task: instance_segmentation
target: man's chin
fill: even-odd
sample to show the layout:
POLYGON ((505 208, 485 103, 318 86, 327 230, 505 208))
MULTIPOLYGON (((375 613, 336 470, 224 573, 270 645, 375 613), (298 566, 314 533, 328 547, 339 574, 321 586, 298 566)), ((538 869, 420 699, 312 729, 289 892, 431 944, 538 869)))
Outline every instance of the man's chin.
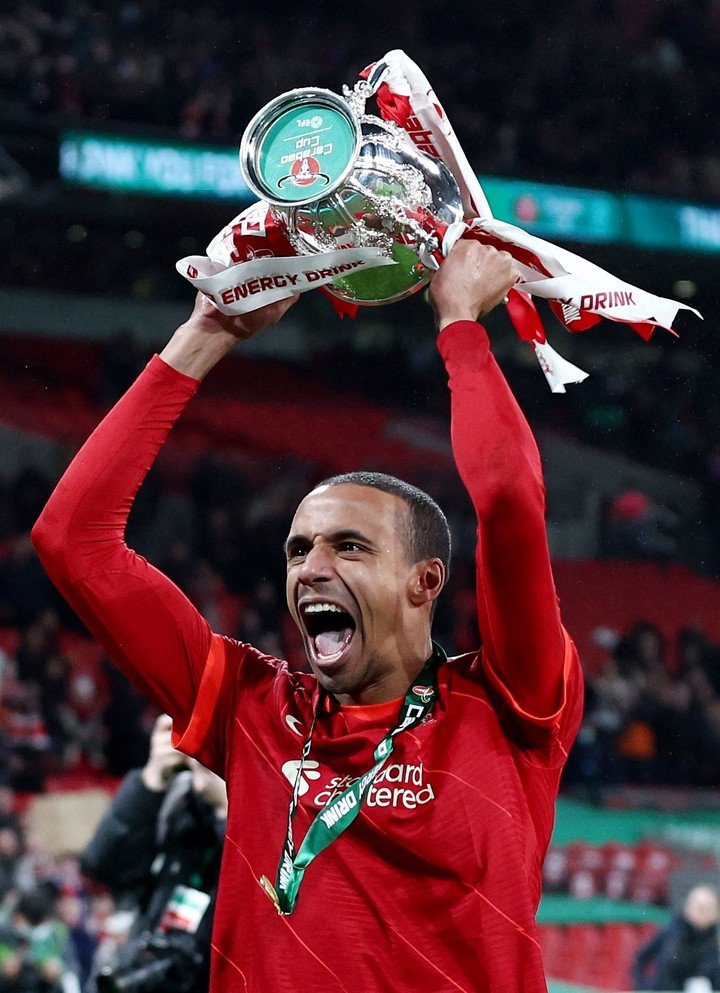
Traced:
POLYGON ((306 655, 312 672, 316 677, 321 686, 330 693, 337 694, 352 692, 358 682, 357 673, 352 645, 335 657, 325 657, 314 651, 311 647, 306 645, 306 655))
POLYGON ((349 666, 356 655, 359 647, 358 642, 357 632, 353 631, 352 636, 333 653, 322 652, 318 650, 314 639, 306 637, 304 647, 311 669, 319 678, 324 677, 332 678, 349 666))

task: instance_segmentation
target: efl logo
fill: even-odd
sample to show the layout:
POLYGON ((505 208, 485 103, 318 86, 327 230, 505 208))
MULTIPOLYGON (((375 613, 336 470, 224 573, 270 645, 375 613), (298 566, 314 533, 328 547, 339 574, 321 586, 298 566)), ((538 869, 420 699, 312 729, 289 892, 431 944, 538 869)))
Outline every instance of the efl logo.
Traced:
POLYGON ((311 128, 316 130, 322 127, 323 121, 322 117, 318 115, 315 115, 310 118, 302 118, 297 120, 297 126, 301 128, 311 128))

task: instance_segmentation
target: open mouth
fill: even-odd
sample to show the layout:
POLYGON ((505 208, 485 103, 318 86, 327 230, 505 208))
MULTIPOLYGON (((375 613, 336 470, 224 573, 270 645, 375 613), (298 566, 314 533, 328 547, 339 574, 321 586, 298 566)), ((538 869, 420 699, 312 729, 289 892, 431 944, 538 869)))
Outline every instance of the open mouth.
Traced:
POLYGON ((338 605, 329 602, 308 603, 301 607, 302 619, 316 657, 321 662, 332 662, 337 660, 350 645, 356 629, 356 623, 350 614, 338 605))

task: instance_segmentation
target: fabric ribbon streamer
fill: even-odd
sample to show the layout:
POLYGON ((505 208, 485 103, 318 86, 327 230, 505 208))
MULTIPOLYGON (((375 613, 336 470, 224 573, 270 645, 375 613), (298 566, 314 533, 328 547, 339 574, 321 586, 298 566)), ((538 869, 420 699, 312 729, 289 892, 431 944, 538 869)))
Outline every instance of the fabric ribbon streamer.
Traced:
POLYGON ((483 190, 463 151, 451 125, 429 82, 418 66, 402 50, 393 50, 360 73, 374 91, 382 117, 403 127, 419 149, 442 159, 454 176, 461 193, 466 223, 453 225, 446 230, 442 242, 442 255, 446 256, 459 237, 472 238, 511 254, 520 277, 516 288, 509 293, 507 307, 510 318, 520 337, 532 346, 553 392, 565 392, 565 384, 583 381, 588 375, 562 358, 548 343, 541 321, 530 295, 545 298, 560 321, 572 332, 586 330, 603 318, 630 325, 646 341, 658 326, 671 331, 678 310, 687 310, 700 317, 699 312, 684 304, 649 293, 623 281, 575 254, 529 234, 517 226, 495 219, 483 190))
POLYGON ((341 249, 320 254, 297 256, 287 239, 283 229, 267 203, 259 201, 247 208, 216 235, 207 247, 207 256, 188 256, 176 262, 176 269, 197 289, 208 295, 221 312, 230 315, 241 315, 295 294, 322 287, 336 278, 359 270, 395 264, 377 249, 364 247, 341 249))
MULTIPOLYGON (((543 297, 563 325, 571 332, 586 330, 604 318, 629 325, 647 341, 657 326, 673 332, 672 325, 679 309, 702 315, 685 304, 651 294, 616 277, 575 254, 532 235, 517 226, 494 218, 489 203, 429 82, 417 65, 401 50, 393 50, 360 73, 368 91, 376 98, 381 116, 403 128, 419 149, 441 159, 451 171, 461 192, 465 221, 445 227, 428 215, 423 225, 437 235, 442 249, 421 258, 428 268, 437 269, 459 238, 471 238, 511 254, 520 277, 516 287, 508 293, 507 310, 518 335, 532 347, 553 392, 565 392, 566 384, 582 382, 588 375, 561 357, 550 345, 532 297, 543 297)), ((297 256, 269 204, 259 200, 233 219, 207 246, 207 256, 192 256, 179 260, 175 268, 227 314, 242 314, 291 295, 322 287, 338 277, 356 270, 395 264, 376 248, 346 248, 317 255, 297 256)), ((330 297, 340 316, 356 313, 358 307, 330 297)))

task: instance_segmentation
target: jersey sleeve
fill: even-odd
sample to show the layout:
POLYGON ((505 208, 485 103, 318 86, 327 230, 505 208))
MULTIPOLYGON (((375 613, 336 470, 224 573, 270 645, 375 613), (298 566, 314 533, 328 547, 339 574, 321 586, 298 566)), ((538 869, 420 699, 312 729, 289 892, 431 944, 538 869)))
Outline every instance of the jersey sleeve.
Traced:
POLYGON ((233 751, 233 737, 239 720, 253 719, 253 715, 285 712, 290 699, 295 697, 296 685, 286 663, 264 655, 252 646, 212 633, 209 650, 199 679, 191 713, 183 715, 183 720, 173 723, 172 742, 175 747, 196 759, 229 782, 228 762, 233 751))
POLYGON ((155 356, 138 379, 99 425, 76 456, 55 489, 32 532, 34 545, 50 578, 107 653, 152 703, 172 716, 175 733, 182 736, 190 720, 213 641, 209 625, 182 592, 168 578, 125 544, 124 532, 133 500, 167 435, 199 385, 197 381, 177 371, 155 356))
POLYGON ((473 502, 477 518, 476 560, 478 617, 482 644, 482 662, 487 682, 496 698, 525 725, 557 725, 565 705, 568 685, 576 685, 567 638, 563 630, 551 568, 544 517, 545 494, 539 453, 530 429, 492 353, 485 329, 475 322, 455 322, 444 329, 437 343, 448 373, 451 396, 451 428, 453 452, 457 468, 473 502))

